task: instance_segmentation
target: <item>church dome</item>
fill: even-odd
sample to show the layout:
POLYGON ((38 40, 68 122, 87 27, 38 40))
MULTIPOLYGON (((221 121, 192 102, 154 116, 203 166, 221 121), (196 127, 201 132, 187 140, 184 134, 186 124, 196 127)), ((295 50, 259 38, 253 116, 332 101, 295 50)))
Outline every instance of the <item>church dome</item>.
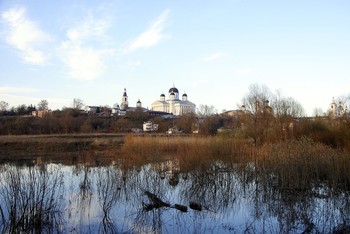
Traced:
POLYGON ((175 87, 171 87, 173 88, 170 88, 168 93, 178 93, 179 92, 177 88, 175 87))
POLYGON ((165 95, 163 93, 159 96, 161 97, 165 97, 165 95))
POLYGON ((181 96, 186 97, 187 97, 187 94, 185 93, 181 96))

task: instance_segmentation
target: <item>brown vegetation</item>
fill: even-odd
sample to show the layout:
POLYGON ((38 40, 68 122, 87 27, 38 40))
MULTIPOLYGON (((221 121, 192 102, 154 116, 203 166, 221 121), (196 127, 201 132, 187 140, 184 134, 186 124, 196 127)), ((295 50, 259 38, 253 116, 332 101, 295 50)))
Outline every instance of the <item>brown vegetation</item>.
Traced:
POLYGON ((160 162, 168 160, 178 160, 180 165, 181 171, 189 171, 199 167, 206 167, 217 161, 234 164, 243 168, 250 163, 254 162, 254 172, 267 186, 272 185, 277 188, 299 190, 311 189, 315 184, 324 183, 334 188, 350 189, 350 157, 348 151, 332 148, 323 144, 315 142, 308 138, 302 138, 298 140, 293 140, 283 141, 276 143, 266 143, 258 147, 253 146, 252 143, 246 140, 239 140, 228 137, 146 137, 127 136, 122 147, 122 154, 125 159, 126 165, 135 166, 139 166, 153 162, 160 162))
POLYGON ((204 163, 209 160, 234 160, 238 163, 242 160, 247 159, 246 156, 249 155, 252 149, 250 144, 245 141, 239 141, 228 138, 214 137, 200 137, 202 136, 195 137, 173 136, 162 137, 144 136, 134 136, 130 135, 125 137, 125 142, 122 147, 122 155, 128 159, 129 164, 134 165, 144 164, 148 162, 160 162, 174 157, 180 161, 182 168, 187 168, 192 165, 195 167, 202 163, 204 163))
POLYGON ((324 183, 328 185, 332 188, 341 188, 350 189, 350 155, 348 151, 337 150, 323 144, 314 142, 306 137, 301 139, 285 142, 281 142, 277 144, 266 144, 260 147, 255 154, 255 162, 260 175, 264 175, 268 177, 265 181, 276 187, 284 189, 294 189, 301 190, 310 189, 315 185, 324 183))

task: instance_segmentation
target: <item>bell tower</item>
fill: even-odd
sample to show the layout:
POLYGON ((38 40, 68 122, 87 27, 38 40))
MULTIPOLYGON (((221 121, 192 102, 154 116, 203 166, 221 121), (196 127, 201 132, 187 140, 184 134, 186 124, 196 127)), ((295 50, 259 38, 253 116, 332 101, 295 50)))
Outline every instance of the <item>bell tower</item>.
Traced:
POLYGON ((120 107, 122 110, 126 110, 128 107, 128 98, 126 90, 126 88, 124 88, 124 92, 122 97, 122 101, 120 107))
POLYGON ((332 100, 332 101, 329 106, 329 113, 332 118, 338 117, 337 116, 337 105, 335 101, 334 96, 332 100))

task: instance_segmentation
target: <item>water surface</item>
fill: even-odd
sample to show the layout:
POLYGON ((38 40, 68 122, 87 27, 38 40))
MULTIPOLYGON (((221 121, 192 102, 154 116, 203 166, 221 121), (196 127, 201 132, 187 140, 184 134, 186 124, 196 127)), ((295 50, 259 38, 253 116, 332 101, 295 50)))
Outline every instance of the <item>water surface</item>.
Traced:
POLYGON ((314 184, 311 189, 299 191, 278 188, 275 183, 273 174, 268 181, 257 173, 253 163, 243 165, 216 161, 187 170, 182 170, 176 158, 156 163, 149 163, 136 167, 125 167, 122 162, 113 161, 106 165, 94 166, 86 164, 66 165, 59 163, 42 163, 38 165, 24 165, 4 164, 0 166, 0 232, 89 233, 303 233, 333 233, 350 231, 350 200, 347 191, 334 191, 324 183, 314 184))

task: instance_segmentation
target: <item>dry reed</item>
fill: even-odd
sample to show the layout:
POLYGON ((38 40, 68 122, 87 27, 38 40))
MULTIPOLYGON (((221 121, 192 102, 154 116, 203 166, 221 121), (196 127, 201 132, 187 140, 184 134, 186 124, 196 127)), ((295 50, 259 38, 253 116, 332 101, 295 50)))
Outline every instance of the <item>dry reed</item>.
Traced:
POLYGON ((350 156, 348 152, 326 146, 320 143, 316 143, 306 138, 276 143, 271 143, 256 147, 244 140, 226 137, 178 137, 126 136, 121 155, 126 158, 129 165, 143 165, 146 163, 163 161, 176 158, 180 163, 181 170, 189 170, 204 164, 209 164, 213 161, 218 160, 228 163, 243 164, 254 161, 256 177, 262 180, 266 185, 284 189, 301 190, 308 190, 312 188, 317 184, 324 183, 334 188, 346 189, 350 189, 350 156))
POLYGON ((264 175, 267 180, 265 182, 271 183, 275 186, 283 189, 304 190, 308 190, 319 184, 323 183, 335 188, 345 189, 348 190, 350 185, 350 157, 349 153, 326 146, 322 144, 313 142, 306 138, 272 144, 266 144, 257 149, 255 153, 256 165, 261 175, 264 175))
POLYGON ((129 165, 141 165, 146 163, 163 161, 176 158, 180 163, 182 169, 187 168, 189 169, 203 164, 207 164, 215 160, 238 163, 249 160, 248 158, 251 154, 251 145, 246 141, 236 141, 230 138, 212 137, 191 137, 177 136, 167 137, 141 136, 127 136, 122 147, 122 154, 129 165))
POLYGON ((246 141, 239 141, 228 138, 212 137, 184 137, 180 136, 168 137, 139 136, 130 136, 125 136, 125 142, 122 148, 123 153, 140 155, 169 154, 175 153, 178 154, 188 154, 193 155, 197 154, 202 155, 220 156, 235 155, 246 153, 248 142, 246 141))

